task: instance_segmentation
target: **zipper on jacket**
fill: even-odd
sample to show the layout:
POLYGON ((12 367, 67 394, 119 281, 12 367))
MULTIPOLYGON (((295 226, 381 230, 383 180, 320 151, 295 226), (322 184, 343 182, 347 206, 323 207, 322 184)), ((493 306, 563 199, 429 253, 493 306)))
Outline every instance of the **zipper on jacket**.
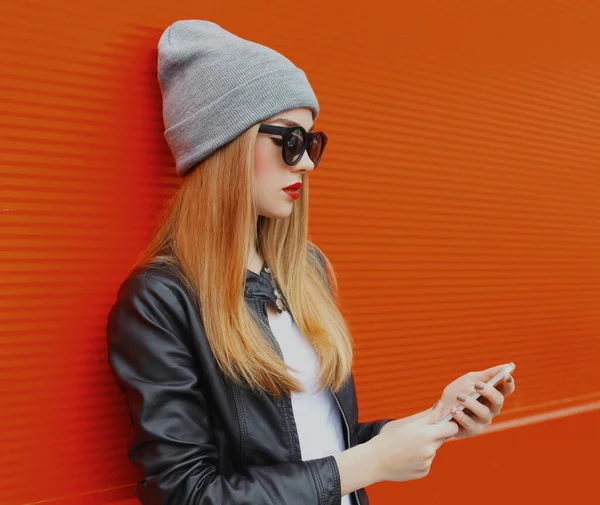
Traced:
POLYGON ((269 338, 274 345, 276 351, 281 358, 284 359, 284 356, 281 348, 270 327, 267 310, 266 309, 266 303, 271 300, 263 295, 256 296, 262 301, 256 303, 260 310, 261 318, 262 321, 265 325, 265 330, 269 338))
MULTIPOLYGON (((294 419, 290 419, 289 414, 293 415, 293 408, 291 398, 285 394, 280 398, 284 408, 283 413, 286 424, 286 429, 288 436, 288 441, 290 448, 292 461, 297 462, 302 461, 299 443, 297 445, 295 442, 292 431, 291 423, 295 423, 294 419)), ((266 325, 265 330, 269 339, 272 341, 278 354, 283 361, 285 361, 282 350, 277 340, 272 331, 268 320, 268 316, 266 308, 266 304, 269 299, 262 296, 259 296, 261 300, 255 301, 260 314, 262 322, 266 325)))
MULTIPOLYGON (((260 313, 265 317, 261 318, 267 325, 267 334, 275 346, 278 353, 283 360, 284 358, 283 353, 279 344, 271 330, 268 321, 268 315, 266 309, 266 304, 269 299, 262 296, 260 296, 261 302, 257 304, 261 310, 260 313)), ((349 450, 351 443, 349 426, 344 412, 340 402, 336 394, 332 392, 332 394, 340 411, 346 429, 347 447, 349 450)), ((356 499, 356 505, 362 505, 356 489, 353 493, 356 499)), ((291 314, 288 309, 291 317, 293 317, 291 314)))
MULTIPOLYGON (((346 417, 336 393, 333 393, 333 396, 336 402, 341 414, 346 428, 347 442, 347 447, 349 450, 351 444, 349 426, 346 417)), ((357 490, 353 491, 353 493, 355 496, 357 505, 361 505, 360 498, 359 498, 357 490)))

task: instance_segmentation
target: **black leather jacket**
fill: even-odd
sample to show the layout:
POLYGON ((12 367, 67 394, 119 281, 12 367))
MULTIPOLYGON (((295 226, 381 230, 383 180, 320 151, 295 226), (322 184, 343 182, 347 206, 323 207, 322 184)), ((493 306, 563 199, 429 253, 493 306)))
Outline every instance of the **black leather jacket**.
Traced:
MULTIPOLYGON (((290 397, 284 394, 279 402, 267 394, 258 394, 234 385, 220 371, 206 339, 201 319, 185 287, 172 273, 160 266, 135 268, 120 286, 117 299, 108 316, 106 329, 109 364, 119 386, 125 394, 134 433, 128 454, 129 460, 143 476, 134 489, 142 505, 296 505, 341 505, 340 475, 334 456, 303 461, 290 397)), ((347 448, 369 441, 389 419, 359 423, 354 381, 352 375, 343 389, 334 396, 341 411, 347 448)), ((269 275, 263 266, 260 275, 248 270, 245 289, 245 302, 268 325, 266 303, 269 299, 275 307, 275 296, 269 275)), ((368 505, 368 499, 364 488, 350 494, 354 505, 368 505)), ((273 333, 264 336, 275 341, 273 333)))

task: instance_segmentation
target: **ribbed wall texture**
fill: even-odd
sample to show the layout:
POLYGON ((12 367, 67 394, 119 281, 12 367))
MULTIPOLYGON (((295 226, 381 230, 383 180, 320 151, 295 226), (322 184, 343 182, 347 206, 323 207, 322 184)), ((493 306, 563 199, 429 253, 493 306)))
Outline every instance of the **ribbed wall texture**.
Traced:
POLYGON ((362 420, 408 415, 430 406, 448 382, 468 371, 514 360, 517 393, 508 399, 494 434, 452 443, 440 450, 428 478, 410 483, 381 483, 369 489, 373 504, 446 503, 452 496, 498 504, 581 502, 597 493, 592 469, 600 446, 600 377, 600 51, 600 4, 592 2, 470 0, 300 4, 228 2, 13 1, 0 6, 0 125, 0 399, 0 501, 1 505, 130 503, 138 476, 128 464, 129 420, 122 396, 112 381, 105 358, 104 323, 118 286, 135 256, 148 239, 160 208, 179 183, 162 131, 160 94, 156 78, 156 44, 163 29, 175 19, 208 18, 233 32, 279 50, 307 72, 322 106, 317 126, 330 136, 326 154, 311 178, 311 235, 333 262, 341 287, 341 305, 357 341, 355 369, 362 420), (531 422, 560 415, 567 406, 592 412, 535 424, 531 422))

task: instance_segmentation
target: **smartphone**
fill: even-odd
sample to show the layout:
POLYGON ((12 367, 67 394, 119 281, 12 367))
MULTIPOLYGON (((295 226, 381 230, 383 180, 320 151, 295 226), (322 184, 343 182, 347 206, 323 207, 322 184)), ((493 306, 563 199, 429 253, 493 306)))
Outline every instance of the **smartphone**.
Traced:
MULTIPOLYGON (((511 362, 501 370, 491 379, 486 383, 491 386, 495 386, 499 381, 514 370, 516 366, 513 362, 511 362)), ((452 413, 450 412, 444 416, 436 422, 436 424, 440 423, 447 422, 453 418, 452 413)), ((476 391, 470 395, 470 398, 477 398, 482 395, 476 391)), ((465 405, 459 403, 458 410, 464 410, 465 405)))

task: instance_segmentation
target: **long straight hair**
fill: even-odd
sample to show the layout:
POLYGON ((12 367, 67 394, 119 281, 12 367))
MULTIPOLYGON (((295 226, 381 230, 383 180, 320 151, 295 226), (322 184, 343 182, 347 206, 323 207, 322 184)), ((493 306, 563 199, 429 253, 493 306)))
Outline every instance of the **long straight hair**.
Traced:
POLYGON ((288 372, 288 367, 265 337, 264 323, 252 314, 245 302, 244 290, 251 244, 255 244, 277 281, 301 332, 313 346, 320 360, 321 389, 328 387, 337 392, 350 376, 353 356, 352 339, 348 326, 336 303, 338 285, 332 265, 320 249, 308 239, 309 178, 303 176, 303 189, 288 219, 272 219, 257 215, 254 197, 254 153, 259 124, 256 124, 192 168, 161 212, 156 229, 146 248, 138 256, 136 265, 164 264, 179 277, 192 293, 202 318, 207 340, 220 368, 228 378, 255 391, 262 391, 279 398, 282 393, 303 392, 302 385, 288 372))

